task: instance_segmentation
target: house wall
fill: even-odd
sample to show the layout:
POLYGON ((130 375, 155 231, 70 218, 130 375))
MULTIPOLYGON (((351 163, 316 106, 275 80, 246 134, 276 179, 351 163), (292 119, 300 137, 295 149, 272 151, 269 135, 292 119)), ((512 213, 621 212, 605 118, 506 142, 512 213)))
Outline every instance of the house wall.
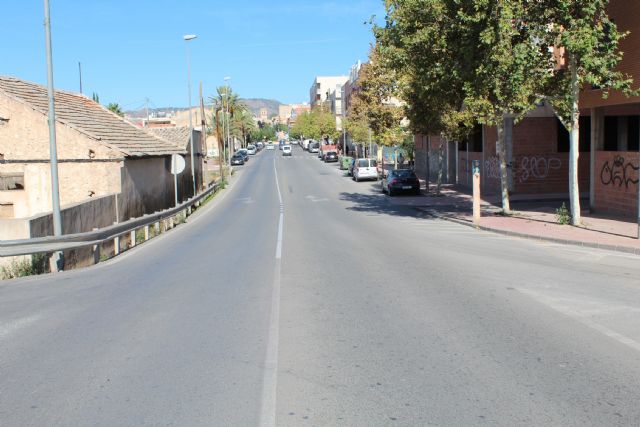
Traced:
MULTIPOLYGON (((28 106, 0 94, 0 116, 9 120, 0 126, 0 174, 19 172, 24 174, 24 190, 0 191, 0 203, 7 205, 13 204, 13 217, 26 217, 51 210, 51 187, 49 157, 49 131, 46 117, 28 106)), ((61 206, 68 206, 94 197, 98 197, 119 191, 120 185, 121 153, 108 149, 82 133, 57 122, 56 131, 60 196, 61 206)))
POLYGON ((127 219, 162 210, 174 205, 173 178, 170 172, 170 157, 137 158, 126 158, 121 173, 122 190, 118 200, 119 212, 119 222, 127 219))
POLYGON ((599 214, 606 214, 633 218, 637 213, 639 168, 639 152, 623 152, 597 151, 596 155, 595 184, 595 212, 599 214))
MULTIPOLYGON (((619 31, 628 31, 629 33, 620 43, 620 49, 624 54, 623 58, 618 68, 620 71, 629 75, 634 79, 633 88, 640 88, 640 20, 637 19, 640 15, 640 2, 636 1, 622 0, 611 0, 608 7, 608 11, 610 16, 617 26, 619 31)), ((618 91, 612 91, 610 95, 607 99, 602 99, 602 91, 596 90, 584 90, 581 95, 581 108, 588 108, 600 106, 608 106, 629 103, 636 103, 640 102, 640 97, 634 97, 628 98, 618 91)))

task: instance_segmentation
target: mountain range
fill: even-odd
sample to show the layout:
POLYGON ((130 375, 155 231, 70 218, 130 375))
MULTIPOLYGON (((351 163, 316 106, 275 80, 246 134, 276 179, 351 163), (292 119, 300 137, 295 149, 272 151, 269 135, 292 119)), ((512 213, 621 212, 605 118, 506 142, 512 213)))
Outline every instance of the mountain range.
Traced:
MULTIPOLYGON (((246 105, 254 115, 258 115, 261 108, 267 108, 269 117, 279 114, 279 106, 284 104, 276 100, 259 98, 240 99, 240 101, 246 105)), ((178 112, 187 110, 187 108, 179 107, 162 107, 158 108, 149 108, 149 114, 158 117, 163 117, 169 113, 173 116, 178 112)), ((146 118, 148 112, 144 109, 138 109, 140 110, 126 111, 125 113, 128 117, 137 118, 146 118)), ((210 108, 210 105, 207 105, 206 108, 210 108)))

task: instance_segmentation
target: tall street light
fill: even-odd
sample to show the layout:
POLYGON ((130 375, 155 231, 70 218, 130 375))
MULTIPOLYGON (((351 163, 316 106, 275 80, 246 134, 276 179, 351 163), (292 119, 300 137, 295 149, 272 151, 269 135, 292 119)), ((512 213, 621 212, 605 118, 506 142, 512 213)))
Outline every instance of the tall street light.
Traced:
POLYGON ((190 147, 190 154, 191 170, 193 186, 193 196, 197 195, 195 172, 194 152, 193 141, 193 127, 191 105, 191 71, 189 51, 189 41, 198 37, 192 34, 193 35, 186 35, 183 37, 185 41, 187 60, 188 82, 188 97, 189 119, 190 147))
MULTIPOLYGON (((45 32, 48 88, 48 115, 49 135, 50 157, 51 181, 52 205, 52 209, 54 236, 62 236, 62 230, 59 191, 58 164, 57 155, 55 107, 52 56, 51 29, 49 0, 44 0, 45 16, 45 32)), ((59 251, 54 253, 51 262, 51 270, 56 272, 62 269, 63 257, 63 253, 59 251)))
POLYGON ((226 110, 227 126, 227 143, 228 149, 229 167, 231 167, 231 151, 230 128, 229 104, 230 98, 230 87, 228 82, 231 80, 231 77, 224 77, 224 81, 226 82, 226 95, 227 103, 226 107, 227 111, 226 110))

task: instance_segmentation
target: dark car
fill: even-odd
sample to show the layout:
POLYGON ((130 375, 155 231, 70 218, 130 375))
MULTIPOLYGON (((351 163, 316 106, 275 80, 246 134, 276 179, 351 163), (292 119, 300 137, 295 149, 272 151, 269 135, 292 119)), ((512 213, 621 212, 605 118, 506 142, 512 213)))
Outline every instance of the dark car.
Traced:
POLYGON ((324 159, 324 160, 326 163, 331 162, 337 162, 338 160, 337 152, 333 151, 329 151, 325 154, 324 159))
POLYGON ((245 164, 245 160, 244 156, 240 153, 237 153, 233 155, 231 159, 231 164, 234 165, 243 165, 245 164))
POLYGON ((420 184, 419 180, 413 171, 409 169, 401 169, 397 170, 390 170, 381 182, 381 188, 383 193, 385 192, 392 196, 395 194, 402 192, 409 192, 418 195, 420 194, 420 184))

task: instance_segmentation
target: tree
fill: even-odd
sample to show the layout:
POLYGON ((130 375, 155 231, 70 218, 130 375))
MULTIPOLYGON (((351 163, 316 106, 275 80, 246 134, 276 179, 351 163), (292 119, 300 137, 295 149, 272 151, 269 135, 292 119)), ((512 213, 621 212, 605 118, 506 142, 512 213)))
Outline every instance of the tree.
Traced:
POLYGON ((244 104, 239 104, 235 109, 231 129, 233 135, 242 139, 243 147, 246 147, 248 138, 250 139, 250 133, 257 128, 253 118, 253 115, 244 104))
MULTIPOLYGON (((209 101, 212 103, 214 111, 220 111, 220 121, 213 120, 214 124, 221 127, 222 140, 226 139, 227 133, 231 135, 231 122, 236 110, 242 108, 238 95, 228 86, 221 86, 216 89, 216 94, 209 96, 209 101)), ((227 141, 228 155, 232 155, 232 146, 231 141, 227 141)))
POLYGON ((470 0, 459 3, 457 10, 453 11, 458 18, 456 28, 450 33, 453 37, 447 42, 453 52, 457 52, 460 58, 457 63, 463 66, 458 70, 464 89, 464 105, 479 123, 497 127, 497 150, 500 167, 502 206, 504 213, 510 213, 509 192, 509 180, 511 173, 508 168, 505 135, 505 118, 512 118, 516 124, 526 113, 534 109, 539 99, 539 94, 548 79, 551 65, 545 50, 528 21, 523 17, 531 16, 530 3, 522 0, 470 0))
POLYGON ((611 90, 619 90, 628 95, 639 93, 632 90, 632 78, 616 69, 624 54, 619 49, 619 43, 626 34, 619 32, 607 13, 608 0, 541 0, 535 3, 535 14, 531 14, 537 24, 539 38, 546 44, 554 48, 552 52, 548 53, 550 62, 560 56, 560 62, 553 72, 553 79, 544 94, 554 108, 558 117, 570 134, 569 187, 572 225, 581 225, 578 172, 579 144, 579 93, 588 85, 602 90, 602 95, 606 98, 611 90))
MULTIPOLYGON (((368 63, 362 66, 358 80, 358 87, 353 96, 349 111, 349 115, 352 119, 351 125, 359 123, 361 127, 366 122, 371 131, 376 141, 383 145, 390 146, 400 144, 407 136, 407 131, 404 125, 405 112, 399 100, 400 93, 397 83, 398 71, 389 65, 386 58, 382 55, 380 47, 376 45, 370 49, 368 63)), ((362 133, 362 128, 358 130, 362 133)))
POLYGON ((97 103, 99 103, 99 95, 95 92, 93 92, 92 96, 92 100, 97 103))
POLYGON ((124 117, 124 113, 118 103, 110 103, 107 105, 107 109, 117 114, 122 117, 124 117))
POLYGON ((442 181, 444 148, 447 140, 459 140, 467 136, 471 128, 472 114, 463 108, 465 96, 463 80, 464 61, 451 42, 459 35, 455 33, 459 28, 455 2, 442 0, 385 0, 387 15, 384 27, 374 27, 378 51, 384 67, 394 69, 401 99, 405 102, 404 112, 409 121, 409 127, 414 133, 426 135, 440 135, 441 142, 438 157, 439 166, 438 170, 437 193, 439 193, 442 181))

